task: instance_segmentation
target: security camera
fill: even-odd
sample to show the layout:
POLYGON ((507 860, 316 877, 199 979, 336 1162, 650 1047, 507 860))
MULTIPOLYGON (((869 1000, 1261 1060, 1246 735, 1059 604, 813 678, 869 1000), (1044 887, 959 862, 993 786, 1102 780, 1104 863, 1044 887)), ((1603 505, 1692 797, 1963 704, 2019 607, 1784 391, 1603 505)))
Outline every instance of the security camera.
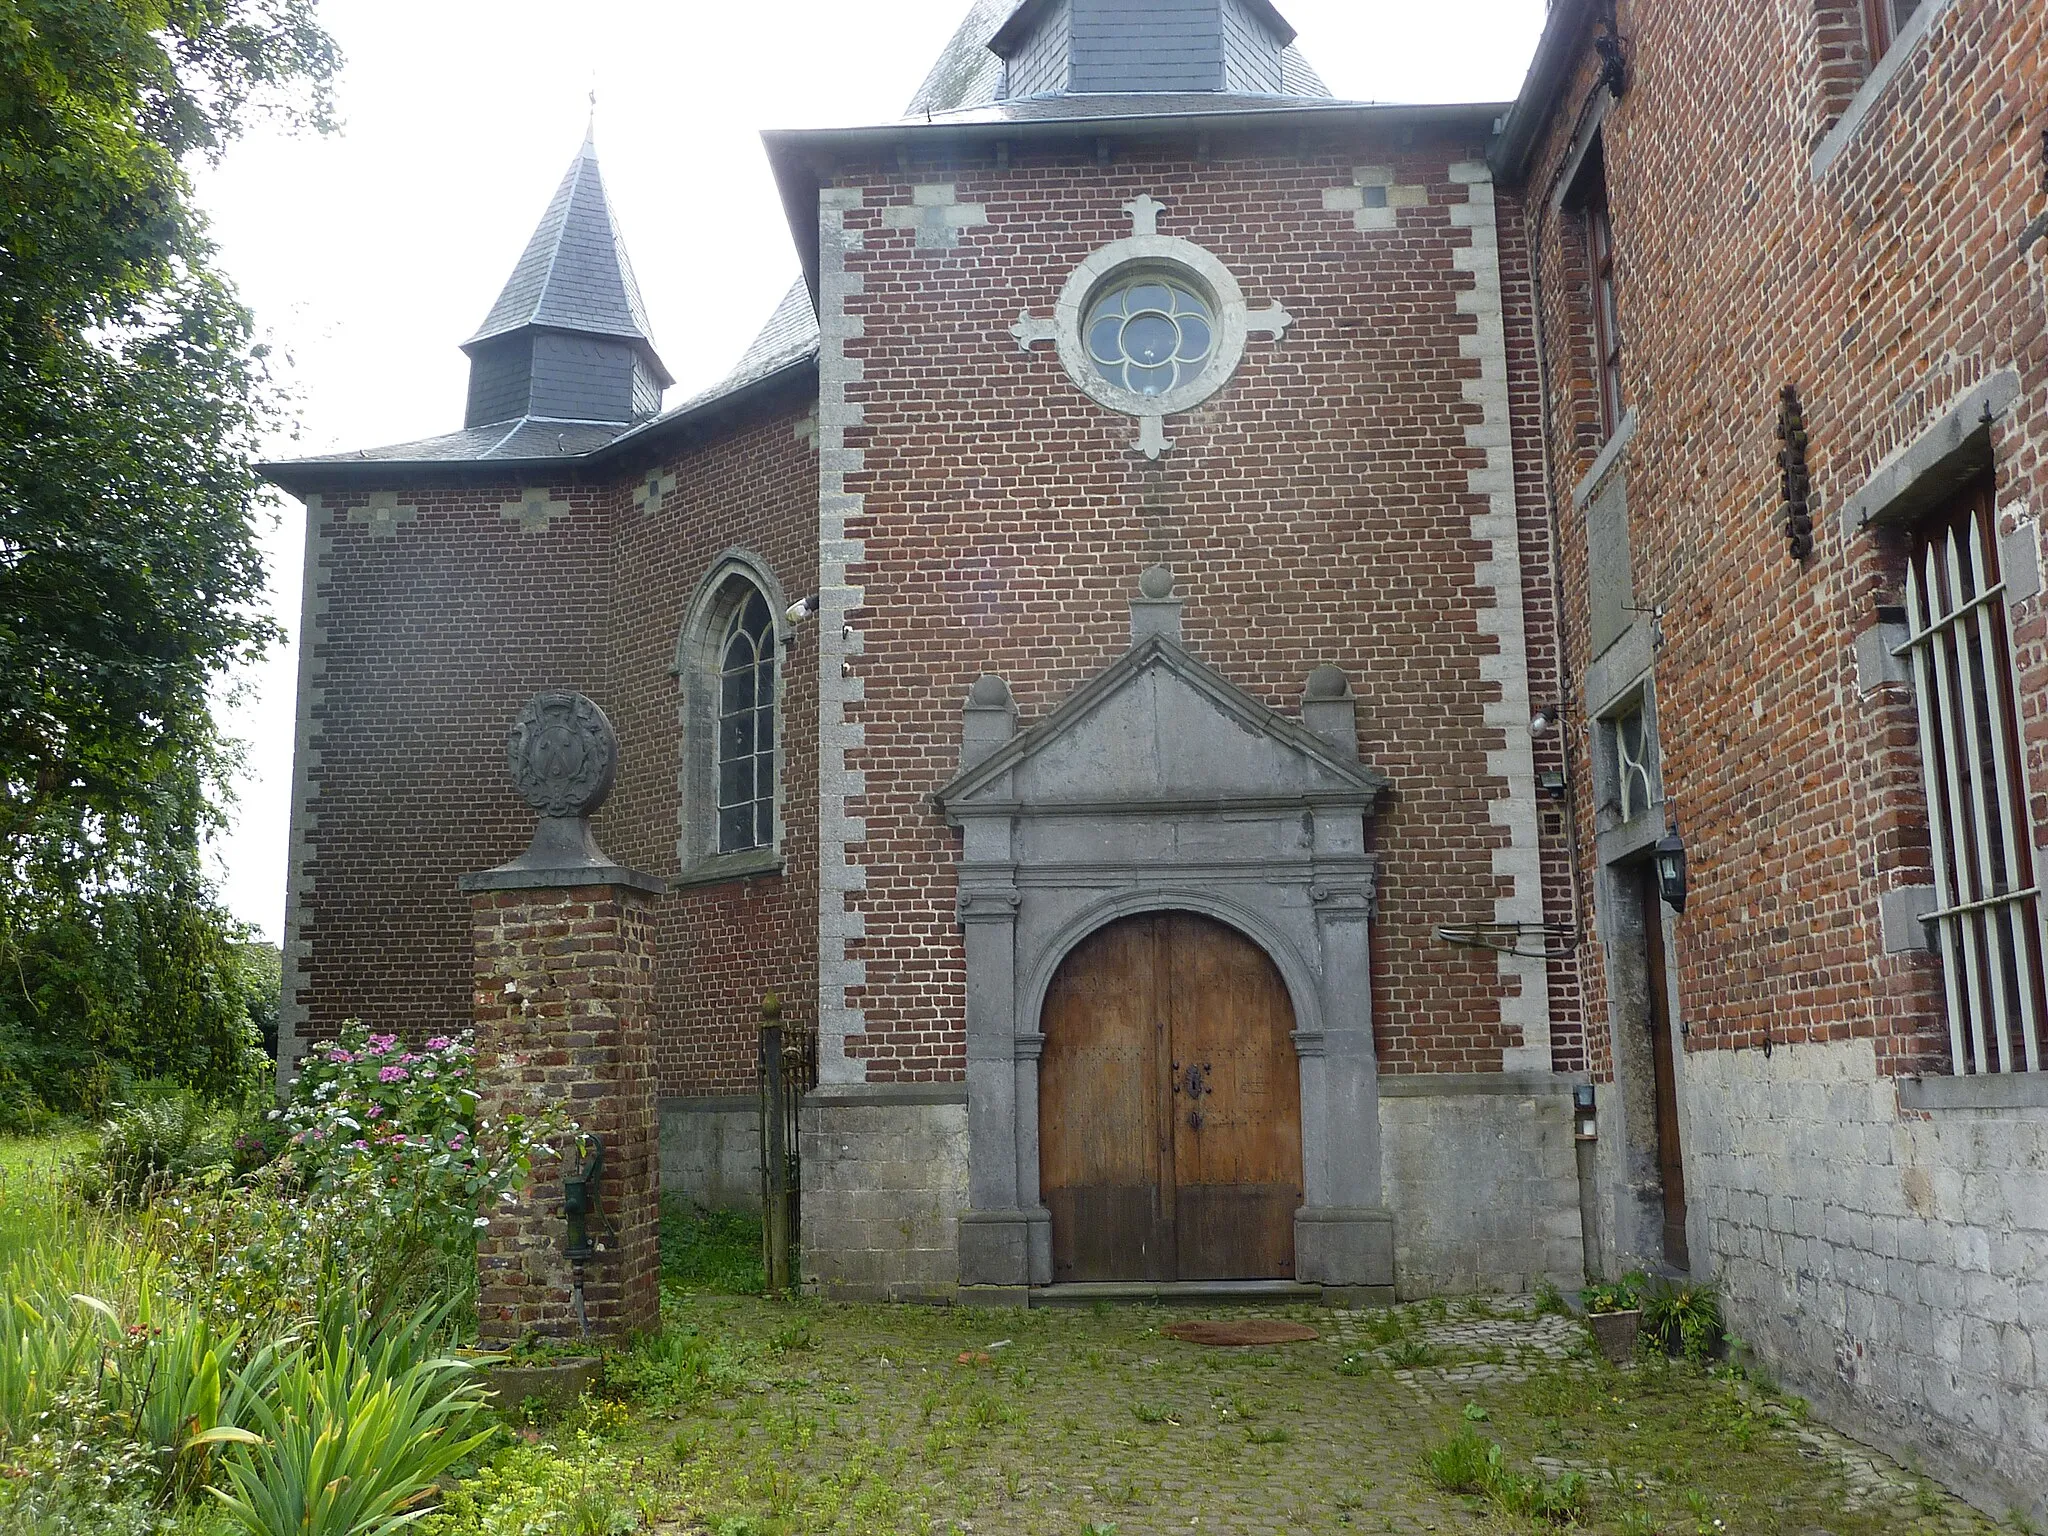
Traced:
POLYGON ((813 595, 801 599, 789 606, 785 612, 785 621, 792 625, 800 624, 815 615, 818 609, 818 597, 813 595))

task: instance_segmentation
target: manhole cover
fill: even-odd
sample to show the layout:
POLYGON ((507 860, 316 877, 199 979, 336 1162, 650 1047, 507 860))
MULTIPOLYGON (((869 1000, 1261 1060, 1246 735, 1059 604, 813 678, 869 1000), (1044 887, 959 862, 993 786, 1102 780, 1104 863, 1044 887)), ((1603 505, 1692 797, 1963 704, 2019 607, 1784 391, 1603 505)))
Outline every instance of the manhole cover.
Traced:
POLYGON ((1278 1320, 1253 1318, 1237 1320, 1196 1320, 1171 1324, 1163 1330, 1166 1335, 1186 1342, 1215 1346, 1250 1346, 1314 1340, 1319 1337, 1317 1330, 1302 1324, 1278 1320))

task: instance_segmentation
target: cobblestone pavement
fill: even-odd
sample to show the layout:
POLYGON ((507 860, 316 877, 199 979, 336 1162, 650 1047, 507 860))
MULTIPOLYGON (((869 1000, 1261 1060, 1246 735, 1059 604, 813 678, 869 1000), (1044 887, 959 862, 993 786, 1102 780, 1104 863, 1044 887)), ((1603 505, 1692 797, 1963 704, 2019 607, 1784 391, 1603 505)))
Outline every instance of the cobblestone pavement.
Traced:
POLYGON ((1937 1488, 1732 1375, 1654 1361, 1618 1371, 1593 1357, 1582 1323, 1518 1299, 1417 1305, 1372 1312, 1260 1309, 1319 1329, 1316 1341, 1257 1349, 1181 1344, 1158 1330, 1193 1313, 1149 1307, 1018 1313, 846 1307, 695 1297, 671 1301, 670 1327, 706 1342, 728 1363, 716 1389, 662 1410, 640 1409, 633 1434, 649 1442, 648 1465, 677 1466, 686 1530, 753 1536, 805 1531, 968 1533, 972 1536, 1125 1536, 1530 1530, 1537 1526, 1485 1496, 1446 1492, 1431 1479, 1427 1454, 1460 1434, 1501 1445, 1500 1466, 1536 1487, 1584 1478, 1580 1528, 1637 1535, 1718 1536, 1755 1531, 1797 1536, 1859 1536, 1879 1532, 1972 1536, 1994 1527, 1937 1488))

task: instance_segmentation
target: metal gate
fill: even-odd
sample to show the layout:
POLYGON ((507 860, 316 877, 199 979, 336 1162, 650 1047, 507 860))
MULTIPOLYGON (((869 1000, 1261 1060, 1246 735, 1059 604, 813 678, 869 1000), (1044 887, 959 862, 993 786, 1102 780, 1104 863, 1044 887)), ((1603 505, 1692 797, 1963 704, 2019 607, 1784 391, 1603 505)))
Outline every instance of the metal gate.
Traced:
POLYGON ((794 1270, 793 1257, 798 1244, 801 1198, 801 1162, 799 1150, 799 1110, 804 1095, 818 1083, 817 1034, 796 1024, 785 1024, 779 999, 773 992, 762 999, 757 1067, 761 1160, 764 1274, 769 1291, 789 1290, 794 1270))

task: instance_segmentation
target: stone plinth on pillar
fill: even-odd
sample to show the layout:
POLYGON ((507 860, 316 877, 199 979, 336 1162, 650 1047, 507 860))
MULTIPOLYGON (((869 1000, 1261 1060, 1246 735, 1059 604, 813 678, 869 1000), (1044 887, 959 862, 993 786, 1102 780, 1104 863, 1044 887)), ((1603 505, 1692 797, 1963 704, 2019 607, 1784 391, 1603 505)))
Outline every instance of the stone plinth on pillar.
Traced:
POLYGON ((543 816, 530 848, 517 861, 461 879, 471 903, 480 1116, 491 1121, 537 1104, 564 1102, 582 1134, 602 1144, 602 1172, 581 1258, 572 1256, 565 1181, 582 1167, 574 1145, 560 1159, 538 1164, 516 1203, 494 1210, 478 1241, 479 1335, 486 1346, 511 1343, 526 1335, 623 1337, 658 1327, 658 1132, 651 1032, 655 959, 654 904, 665 882, 606 861, 591 837, 588 818, 609 790, 616 763, 616 739, 598 706, 577 694, 543 694, 530 703, 513 730, 509 747, 515 781, 543 816))

